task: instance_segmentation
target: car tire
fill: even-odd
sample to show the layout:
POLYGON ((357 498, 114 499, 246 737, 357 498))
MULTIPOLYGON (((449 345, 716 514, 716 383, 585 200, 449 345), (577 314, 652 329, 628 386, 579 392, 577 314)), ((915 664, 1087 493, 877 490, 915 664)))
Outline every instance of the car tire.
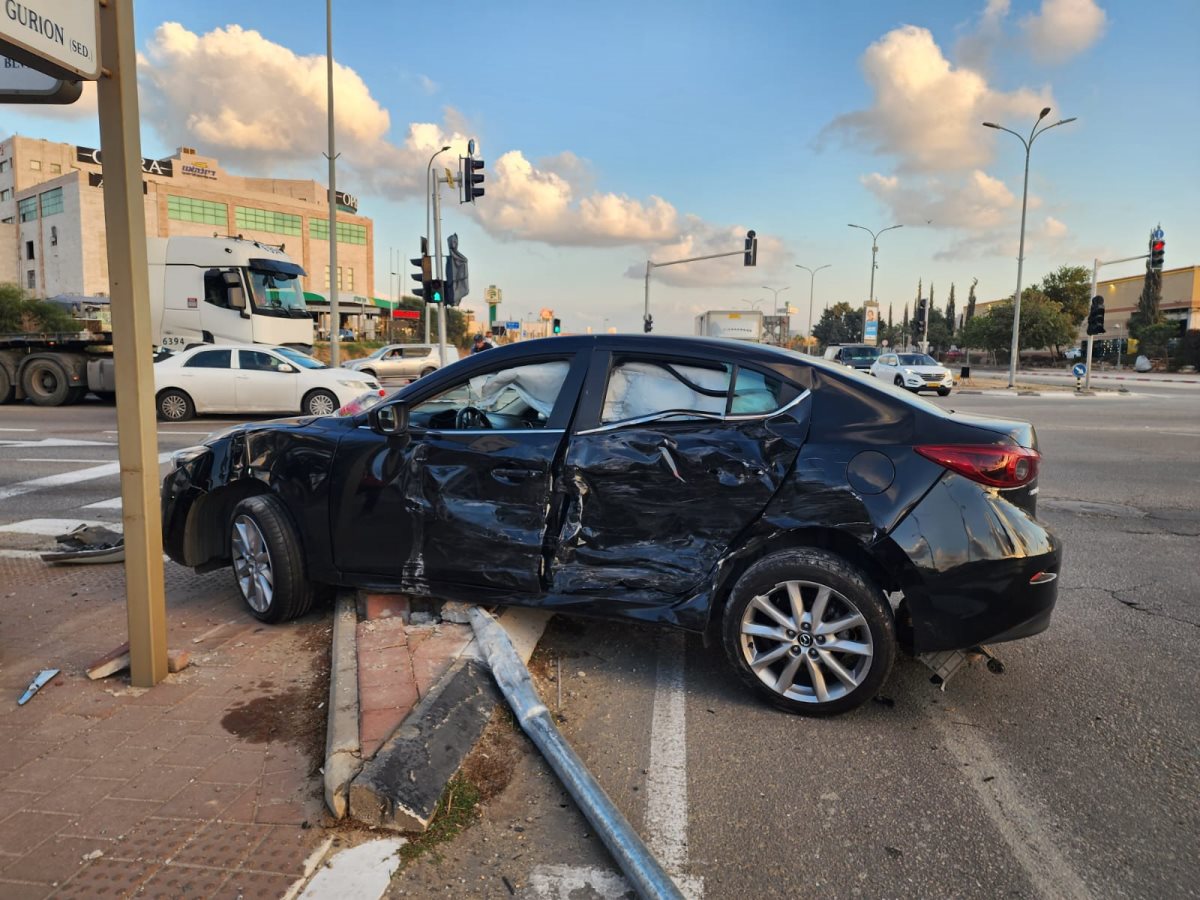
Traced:
POLYGON ((158 419, 163 421, 178 422, 188 421, 195 416, 195 406, 189 395, 178 389, 166 389, 158 394, 156 398, 156 410, 158 419))
POLYGON ((904 388, 904 380, 901 376, 897 375, 894 379, 894 384, 899 387, 904 388))
POLYGON ((949 396, 952 389, 943 387, 944 388, 938 388, 937 392, 939 396, 944 397, 949 396))
POLYGON ((229 548, 235 583, 240 594, 254 616, 261 621, 274 624, 291 620, 307 613, 316 599, 317 591, 305 573, 303 548, 291 519, 281 501, 273 495, 256 495, 243 500, 235 507, 230 521, 229 548))
POLYGON ((70 384, 67 371, 56 359, 42 357, 31 360, 21 371, 21 384, 23 392, 35 405, 48 407, 62 405, 68 402, 70 394, 70 384))
POLYGON ((789 712, 809 716, 835 715, 857 707, 873 697, 887 678, 895 658, 897 642, 894 619, 883 592, 865 573, 835 554, 820 549, 797 549, 773 553, 754 563, 737 581, 723 612, 721 632, 727 658, 741 680, 772 705, 789 712), (798 595, 801 621, 795 622, 798 595), (825 630, 841 622, 845 626, 833 631, 825 630), (828 649, 836 644, 846 649, 828 649))
POLYGON ((315 389, 306 394, 303 400, 301 410, 302 415, 320 416, 331 414, 339 408, 341 404, 335 395, 329 391, 321 389, 315 389))
POLYGON ((419 377, 425 377, 432 374, 438 370, 434 367, 427 367, 422 369, 419 377))
POLYGON ((15 394, 15 389, 7 369, 0 363, 0 405, 6 404, 12 401, 15 394))

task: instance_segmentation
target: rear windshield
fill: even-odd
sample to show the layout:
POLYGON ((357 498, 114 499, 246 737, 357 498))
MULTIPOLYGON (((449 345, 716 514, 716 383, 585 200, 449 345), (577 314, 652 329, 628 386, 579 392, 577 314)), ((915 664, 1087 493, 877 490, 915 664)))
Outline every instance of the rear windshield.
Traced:
POLYGON ((843 352, 843 359, 855 361, 874 361, 880 354, 880 349, 872 347, 855 347, 853 348, 845 348, 843 352))

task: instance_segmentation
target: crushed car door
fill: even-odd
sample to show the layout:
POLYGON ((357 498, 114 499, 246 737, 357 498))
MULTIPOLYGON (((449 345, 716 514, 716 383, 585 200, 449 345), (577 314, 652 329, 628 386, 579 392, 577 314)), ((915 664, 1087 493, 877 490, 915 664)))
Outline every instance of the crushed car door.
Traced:
POLYGON ((553 474, 587 363, 586 354, 511 362, 499 367, 476 366, 464 380, 414 397, 409 405, 409 429, 402 435, 383 436, 363 426, 338 444, 331 524, 336 564, 344 572, 398 584, 434 585, 446 582, 520 593, 540 593, 547 511, 553 486, 553 474))
POLYGON ((794 462, 808 423, 787 419, 786 436, 771 421, 782 411, 796 414, 802 389, 781 379, 750 368, 706 360, 611 355, 607 382, 593 381, 602 363, 595 359, 576 430, 570 439, 561 486, 567 496, 552 571, 552 593, 564 598, 584 595, 634 607, 654 607, 688 596, 707 579, 733 540, 762 513, 794 462), (588 411, 589 397, 603 397, 601 408, 588 411))

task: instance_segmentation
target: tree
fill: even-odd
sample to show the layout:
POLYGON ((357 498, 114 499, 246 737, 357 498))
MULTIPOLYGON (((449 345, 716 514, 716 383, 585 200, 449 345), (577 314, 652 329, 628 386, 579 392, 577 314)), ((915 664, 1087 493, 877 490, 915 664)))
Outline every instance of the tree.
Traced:
POLYGON ((901 335, 903 339, 903 346, 907 347, 909 342, 909 324, 910 320, 909 315, 909 307, 907 302, 904 307, 903 317, 901 322, 900 329, 901 335))
POLYGON ((976 301, 975 289, 978 282, 978 278, 974 278, 969 293, 964 322, 969 322, 975 317, 976 301))
POLYGON ((947 304, 946 315, 947 326, 950 336, 954 336, 956 318, 955 299, 955 286, 952 282, 947 304))
POLYGON ((828 307, 823 311, 820 319, 813 329, 813 334, 823 346, 853 342, 861 339, 862 329, 862 310, 842 301, 828 307))
POLYGON ((1142 291, 1136 309, 1131 315, 1128 322, 1130 336, 1136 338, 1140 341, 1144 339, 1143 335, 1152 328, 1163 323, 1164 317, 1160 309, 1161 299, 1161 272, 1152 269, 1148 263, 1142 291))
POLYGON ((0 333, 29 332, 65 333, 81 331, 82 324, 63 308, 55 303, 28 297, 17 284, 0 284, 0 333))
POLYGON ((1077 329, 1086 317, 1090 307, 1091 291, 1091 273, 1084 266, 1075 266, 1063 265, 1056 271, 1045 276, 1037 287, 1046 298, 1059 305, 1073 327, 1077 329))
MULTIPOLYGON (((1058 304, 1051 301, 1038 291, 1023 292, 1020 334, 1020 344, 1027 349, 1054 347, 1072 341, 1075 330, 1058 304)), ((960 339, 964 346, 999 352, 1009 348, 1011 344, 1013 305, 1011 299, 989 304, 987 312, 968 321, 960 332, 960 339)))

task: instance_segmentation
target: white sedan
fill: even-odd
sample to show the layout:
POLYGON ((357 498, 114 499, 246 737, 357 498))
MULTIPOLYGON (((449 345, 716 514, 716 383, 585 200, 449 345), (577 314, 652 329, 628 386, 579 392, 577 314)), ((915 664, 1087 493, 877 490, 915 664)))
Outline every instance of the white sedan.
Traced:
POLYGON ((949 395, 954 383, 951 371, 938 363, 931 357, 922 353, 907 353, 883 352, 870 368, 870 374, 875 377, 888 380, 897 386, 916 392, 924 390, 936 390, 941 397, 949 395))
POLYGON ((161 420, 186 421, 198 413, 255 413, 327 415, 367 391, 379 389, 378 381, 348 370, 331 368, 308 355, 290 348, 255 345, 203 345, 168 357, 154 364, 157 415, 161 420))

